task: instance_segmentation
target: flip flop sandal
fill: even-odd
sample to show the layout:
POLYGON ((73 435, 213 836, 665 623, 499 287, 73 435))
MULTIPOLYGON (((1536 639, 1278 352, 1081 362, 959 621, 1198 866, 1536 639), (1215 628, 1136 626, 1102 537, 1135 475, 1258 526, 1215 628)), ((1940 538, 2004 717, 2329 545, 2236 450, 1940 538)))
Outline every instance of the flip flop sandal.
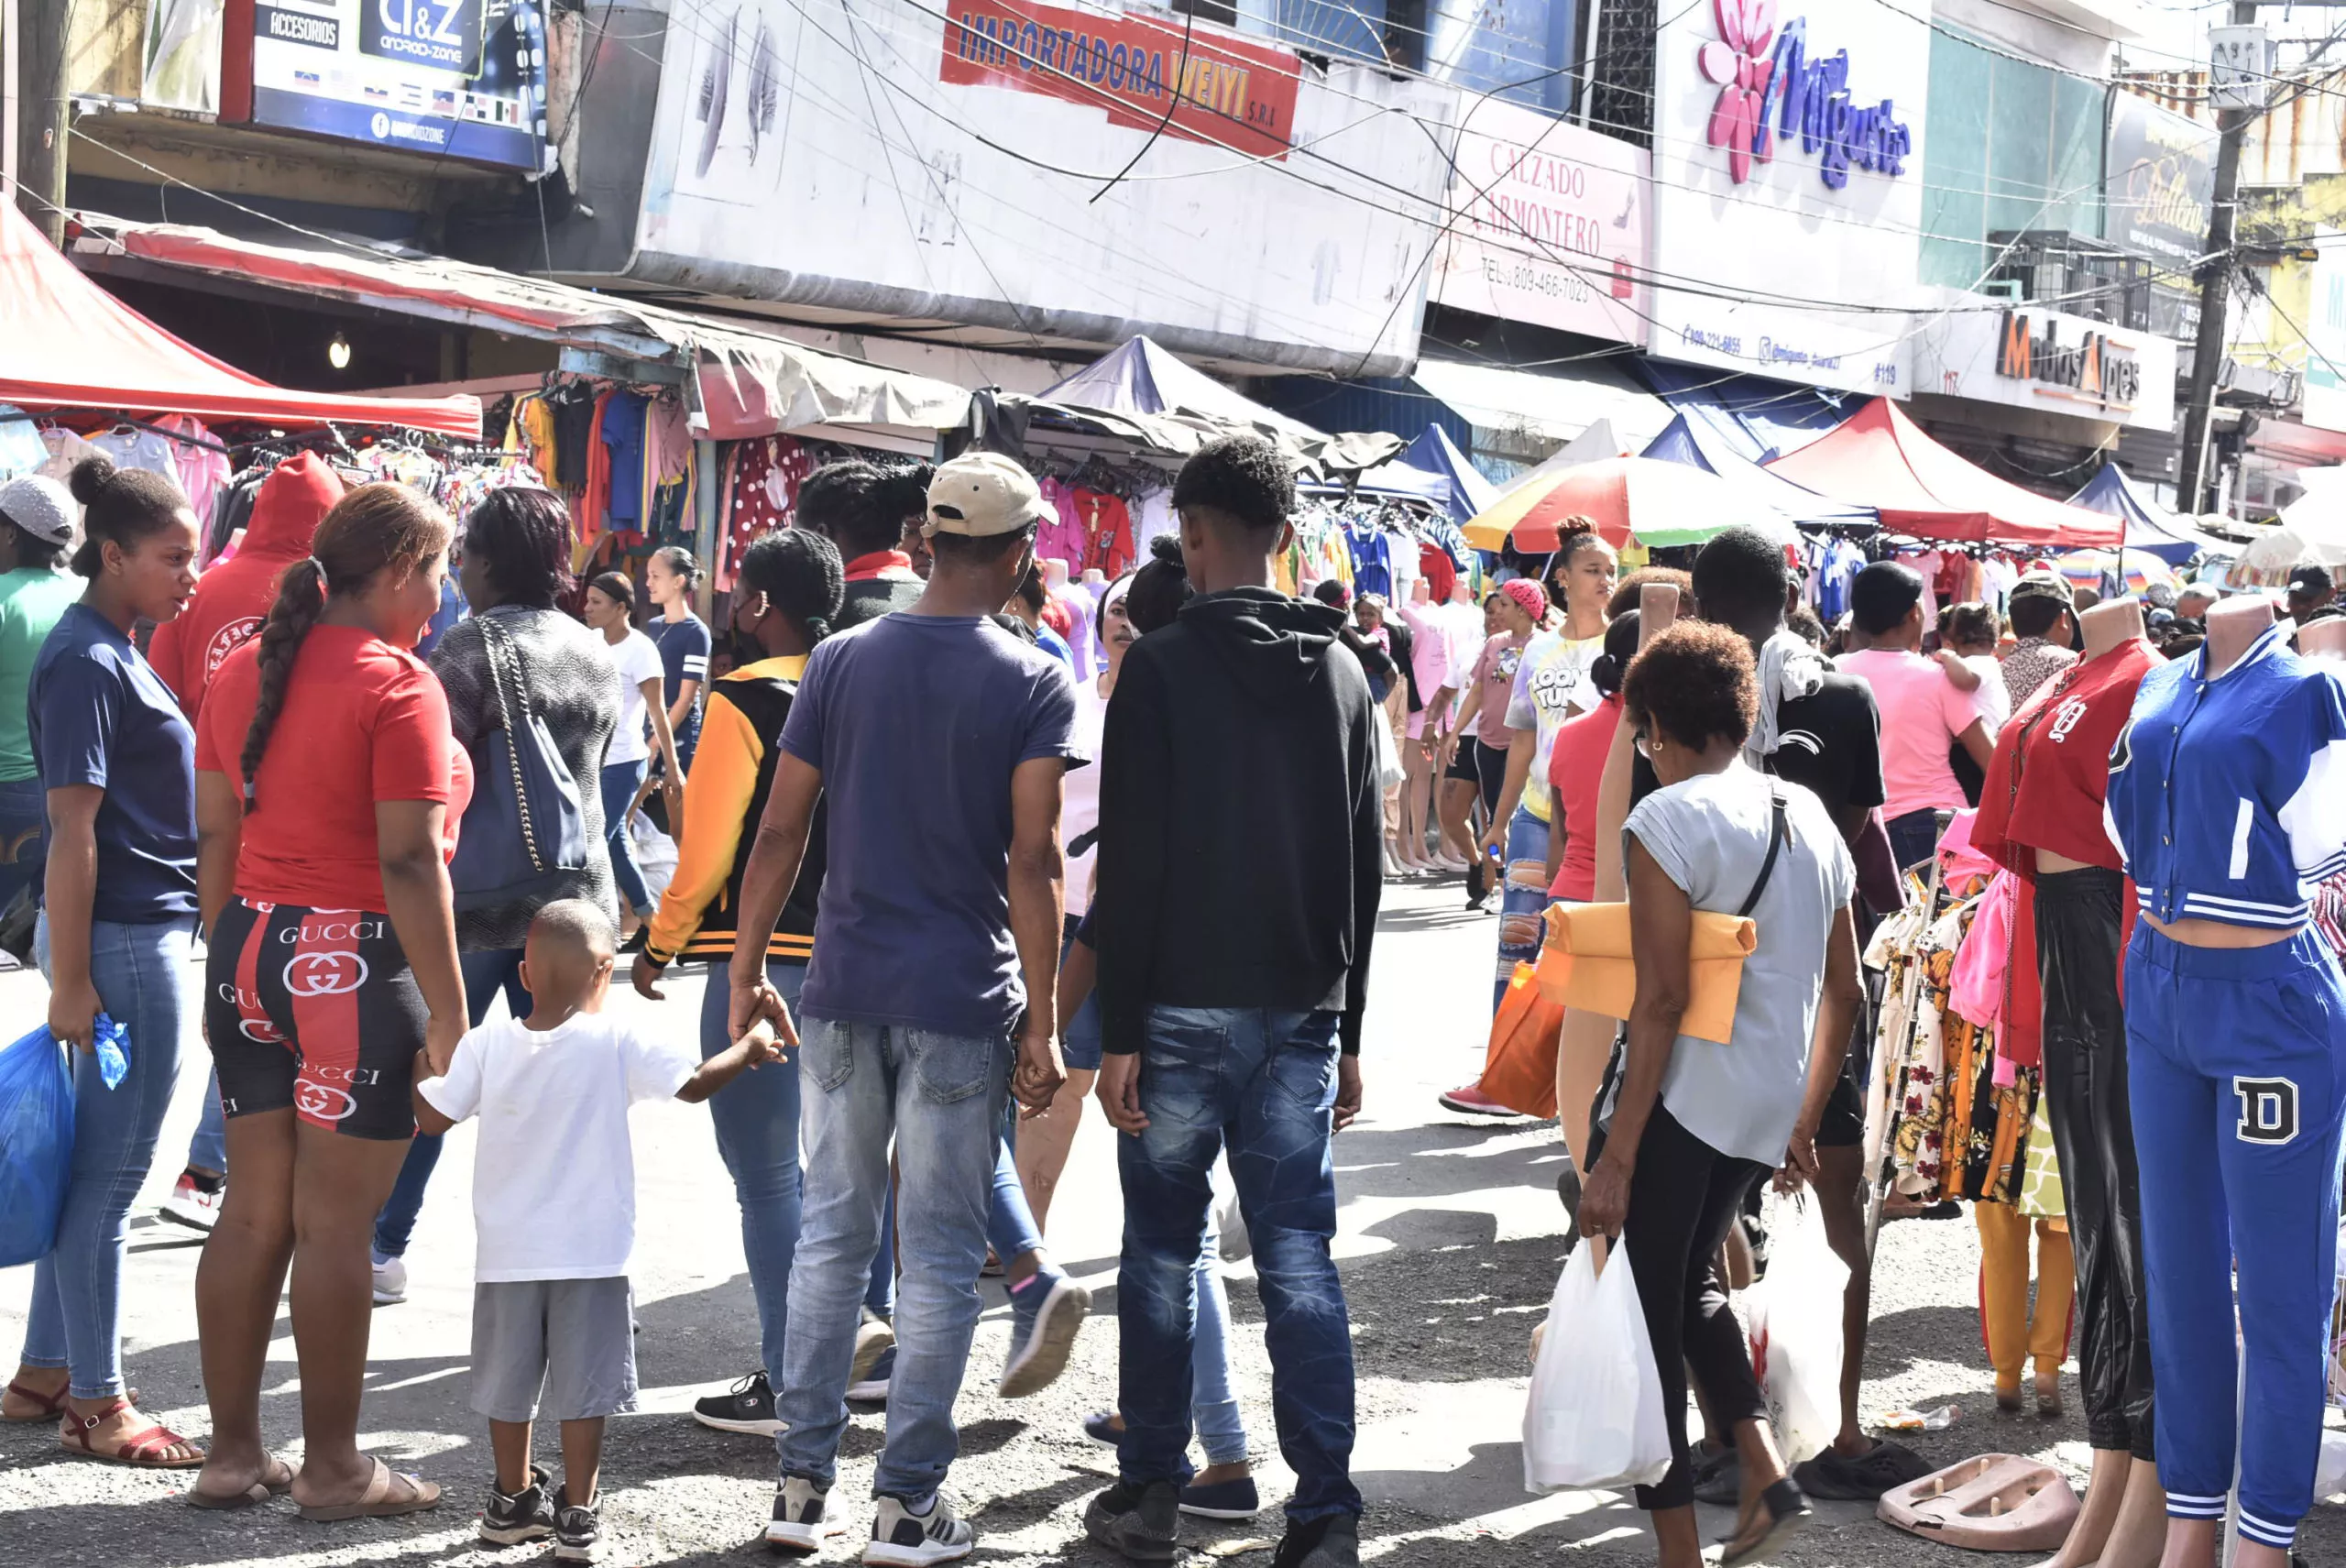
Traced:
POLYGON ((281 1479, 256 1481, 241 1492, 232 1495, 205 1494, 192 1487, 184 1495, 188 1506, 205 1510, 232 1511, 267 1503, 271 1497, 290 1493, 293 1476, 291 1467, 281 1461, 270 1459, 281 1479))
POLYGON ((380 1458, 375 1458, 369 1485, 355 1503, 300 1507, 299 1513, 304 1519, 323 1523, 357 1519, 397 1517, 432 1509, 441 1502, 442 1492, 438 1485, 406 1473, 394 1473, 380 1458), (390 1495, 394 1475, 408 1484, 407 1495, 396 1499, 390 1495))
POLYGON ((1762 1493, 1760 1499, 1767 1525, 1760 1534, 1738 1544, 1732 1538, 1722 1538, 1705 1558, 1715 1568, 1730 1568, 1736 1563, 1760 1558, 1773 1559, 1776 1549, 1812 1517, 1812 1510, 1796 1485, 1788 1479, 1777 1482, 1762 1493))
POLYGON ((11 1423, 29 1424, 57 1419, 62 1416, 65 1410, 70 1384, 60 1387, 54 1395, 45 1395, 16 1382, 12 1381, 6 1385, 6 1392, 42 1405, 39 1413, 27 1416, 8 1415, 1 1418, 11 1423))
POLYGON ((121 1442, 110 1453, 93 1446, 89 1435, 100 1423, 120 1411, 135 1408, 129 1398, 117 1397, 93 1415, 81 1416, 69 1413, 60 1427, 60 1444, 69 1453, 141 1468, 177 1469, 201 1467, 206 1456, 184 1438, 158 1422, 121 1442), (182 1447, 191 1451, 183 1457, 166 1457, 170 1450, 182 1447))

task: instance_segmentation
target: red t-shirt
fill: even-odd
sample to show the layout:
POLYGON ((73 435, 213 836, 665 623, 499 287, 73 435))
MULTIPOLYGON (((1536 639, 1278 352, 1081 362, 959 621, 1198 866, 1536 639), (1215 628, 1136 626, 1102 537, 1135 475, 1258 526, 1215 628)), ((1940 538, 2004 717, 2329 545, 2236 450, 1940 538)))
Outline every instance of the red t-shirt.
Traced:
POLYGON ((1555 812, 1551 822, 1564 827, 1567 835, 1551 895, 1578 904, 1594 901, 1598 798, 1604 769, 1620 720, 1622 702, 1617 693, 1604 699, 1594 710, 1565 719, 1558 729, 1549 760, 1549 778, 1555 812))
POLYGON ((2050 850, 2077 861, 2118 871, 2121 859, 2105 828, 2104 807, 2111 748, 2131 715, 2135 692, 2144 675, 2161 662, 2148 643, 2138 639, 2074 664, 2045 683, 2001 733, 1986 778, 1971 841, 1984 854, 2023 875, 2034 870, 2034 857, 2015 852, 2019 847, 2050 850))
MULTIPOLYGON (((380 801, 435 801, 447 806, 444 852, 453 856, 458 822, 473 791, 469 761, 454 739, 444 691, 423 661, 359 629, 320 624, 303 639, 258 778, 258 801, 244 821, 234 889, 243 898, 308 907, 385 911, 374 807, 380 801)), ((240 759, 258 694, 258 641, 235 650, 216 673, 198 726, 196 768, 225 774, 242 791, 240 759)))

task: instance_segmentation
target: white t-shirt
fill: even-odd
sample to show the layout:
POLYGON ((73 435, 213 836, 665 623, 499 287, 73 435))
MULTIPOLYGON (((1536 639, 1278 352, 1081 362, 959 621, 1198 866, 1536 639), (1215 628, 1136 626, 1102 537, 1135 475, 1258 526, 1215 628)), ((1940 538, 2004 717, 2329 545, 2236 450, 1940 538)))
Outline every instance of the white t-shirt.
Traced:
POLYGON ((608 649, 622 680, 621 705, 618 724, 608 746, 605 765, 634 762, 647 758, 650 754, 647 734, 648 715, 641 689, 643 680, 664 684, 665 673, 657 644, 642 631, 631 628, 624 639, 608 649))
POLYGON ((445 1076, 416 1084, 423 1100, 454 1121, 479 1117, 474 1187, 478 1282, 609 1277, 626 1275, 632 1247, 635 1189, 627 1112, 638 1101, 670 1098, 698 1070, 698 1050, 685 1040, 637 1031, 605 1014, 580 1014, 550 1031, 537 1032, 509 1017, 475 1028, 463 1036, 445 1076))
POLYGON ((1064 906, 1067 916, 1077 916, 1086 913, 1092 897, 1097 861, 1096 843, 1079 855, 1071 848, 1078 837, 1097 828, 1100 820, 1100 753, 1108 699, 1098 695, 1096 679, 1080 677, 1075 683, 1074 744, 1095 761, 1093 765, 1070 769, 1065 775, 1061 820, 1061 843, 1070 847, 1067 854, 1064 879, 1064 906))
MULTIPOLYGON (((1661 1100, 1681 1125, 1723 1154, 1781 1167, 1802 1104, 1832 920, 1854 888, 1854 862, 1829 814, 1812 791, 1788 782, 1779 782, 1786 797, 1788 839, 1752 916, 1758 944, 1744 964, 1729 1045, 1679 1036, 1662 1082, 1661 1100)), ((1722 773, 1700 775, 1657 791, 1639 803, 1624 824, 1625 843, 1634 837, 1669 878, 1687 893, 1694 909, 1734 915, 1748 897, 1764 861, 1772 828, 1771 780, 1738 760, 1722 773)))

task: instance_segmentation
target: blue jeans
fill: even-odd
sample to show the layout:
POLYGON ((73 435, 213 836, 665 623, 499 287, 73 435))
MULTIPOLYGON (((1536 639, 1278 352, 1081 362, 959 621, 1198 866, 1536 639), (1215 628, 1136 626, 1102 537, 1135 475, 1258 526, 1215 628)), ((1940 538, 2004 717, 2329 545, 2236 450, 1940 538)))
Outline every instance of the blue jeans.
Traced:
POLYGON ((45 792, 38 777, 0 784, 0 910, 4 910, 18 891, 28 884, 34 887, 37 901, 40 894, 47 845, 45 792))
POLYGON ((227 1169, 225 1133, 225 1115, 222 1106, 216 1069, 210 1077, 198 1125, 191 1140, 187 1158, 190 1167, 224 1174, 227 1169))
POLYGON ((896 1150, 897 1240, 902 1265, 886 1442, 875 1473, 874 1491, 918 1503, 940 1486, 959 1443, 952 1416, 981 1305, 978 1289, 1012 1057, 1009 1036, 961 1036, 907 1027, 811 1018, 800 1020, 801 1136, 806 1177, 803 1222, 790 1287, 790 1324, 776 1412, 786 1427, 778 1442, 783 1473, 830 1486, 847 1416, 844 1399, 859 1310, 882 1236, 892 1137, 896 1150))
POLYGON ((1885 823, 1896 865, 1902 873, 1910 867, 1927 864, 1936 850, 1939 834, 1935 809, 1926 808, 1902 815, 1885 823))
MULTIPOLYGON (((398 1179, 376 1222, 373 1250, 377 1262, 404 1255, 442 1148, 442 1135, 418 1134, 412 1140, 398 1179)), ((513 1017, 526 1017, 530 1008, 529 993, 521 986, 519 970, 523 949, 499 949, 460 954, 460 969, 466 991, 469 1024, 477 1027, 484 1021, 497 995, 502 991, 513 1017)))
POLYGON ((654 909, 633 854, 628 821, 634 795, 645 777, 646 760, 607 763, 600 771, 601 805, 606 823, 606 839, 618 892, 625 905, 641 916, 649 917, 654 909))
POLYGON ((1197 1304, 1192 1362, 1191 1417, 1209 1465, 1241 1463, 1250 1456, 1242 1414, 1230 1379, 1227 1346, 1229 1325, 1227 1297, 1221 1275, 1219 1229, 1210 1202, 1201 1248, 1194 1272, 1197 1304))
POLYGON ((1551 902, 1546 865, 1550 827, 1519 805, 1508 823, 1498 938, 1494 1004, 1495 1014, 1518 962, 1537 963, 1546 930, 1541 916, 1551 902))
MULTIPOLYGON (((797 1152, 801 1110, 797 1063, 794 1056, 743 1074, 707 1101, 719 1152, 732 1179, 740 1213, 743 1251, 761 1323, 762 1367, 776 1376, 784 1365, 790 1272, 801 1229, 802 1178, 797 1152)), ((722 964, 710 968, 700 1019, 701 1055, 705 1061, 729 1048, 729 983, 722 964)), ((884 1245, 876 1251, 864 1304, 884 1315, 892 1307, 893 1249, 884 1245)), ((786 1004, 795 1011, 806 970, 803 964, 769 959, 767 976, 786 1004)))
MULTIPOLYGON (((1062 1062, 1068 1069, 1099 1070, 1103 1054, 1102 1022, 1096 989, 1089 992, 1072 1016, 1061 1023, 1062 1062)), ((1079 922, 1078 916, 1069 916, 1059 959, 1063 968, 1075 942, 1074 932, 1079 922)))
POLYGON ((1330 1150, 1338 1061, 1336 1013, 1167 1007, 1152 1007, 1140 1076, 1140 1102, 1150 1125, 1138 1136, 1117 1140, 1126 1217, 1119 1272, 1120 1405, 1127 1428, 1119 1448, 1119 1473, 1127 1483, 1185 1479, 1194 1375, 1195 1288, 1212 1204, 1209 1171, 1225 1144, 1254 1245, 1273 1374, 1273 1408, 1282 1453, 1298 1481, 1287 1511, 1292 1523, 1362 1509, 1348 1471, 1354 1433, 1354 1371, 1347 1310, 1330 1249, 1337 1215, 1330 1150))
MULTIPOLYGON (((104 1087, 93 1055, 74 1052, 75 1137, 71 1175, 53 1251, 37 1263, 21 1362, 31 1366, 70 1368, 70 1394, 86 1400, 122 1395, 119 1308, 127 1211, 150 1167, 175 1082, 198 980, 192 963, 192 916, 149 925, 92 922, 90 977, 106 1014, 126 1028, 128 1073, 112 1091, 104 1087)), ((45 916, 36 931, 36 958, 46 972, 49 966, 49 931, 45 916)))

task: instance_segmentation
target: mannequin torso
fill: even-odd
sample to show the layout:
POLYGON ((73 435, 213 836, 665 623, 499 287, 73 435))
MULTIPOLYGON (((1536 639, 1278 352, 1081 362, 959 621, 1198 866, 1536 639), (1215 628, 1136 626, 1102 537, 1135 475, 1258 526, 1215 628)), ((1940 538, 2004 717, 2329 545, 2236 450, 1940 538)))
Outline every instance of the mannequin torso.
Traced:
MULTIPOLYGON (((2088 662, 2144 635, 2145 628, 2140 602, 2131 598, 2095 606, 2082 614, 2078 624, 2085 646, 2081 658, 2088 662)), ((2042 873, 2055 873, 2084 869, 2086 863, 2046 849, 2035 850, 2037 871, 2042 873)))

